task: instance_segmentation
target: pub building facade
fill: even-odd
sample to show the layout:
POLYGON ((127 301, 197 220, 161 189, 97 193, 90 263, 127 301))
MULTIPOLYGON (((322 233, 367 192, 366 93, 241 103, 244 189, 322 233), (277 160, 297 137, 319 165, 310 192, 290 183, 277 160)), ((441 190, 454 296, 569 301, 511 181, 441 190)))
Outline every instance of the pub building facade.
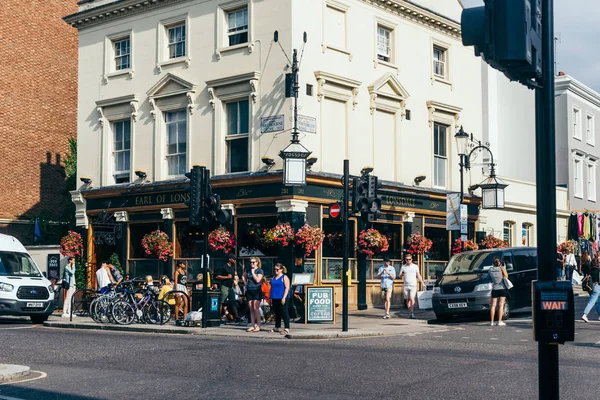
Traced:
MULTIPOLYGON (((343 226, 341 220, 328 217, 328 207, 342 197, 342 187, 339 176, 320 173, 308 173, 306 187, 287 187, 282 184, 281 172, 266 172, 252 176, 216 176, 211 179, 213 190, 221 196, 221 205, 232 212, 233 220, 228 228, 235 234, 239 259, 237 273, 241 275, 251 256, 260 257, 267 277, 273 276, 273 264, 282 262, 294 272, 314 273, 314 284, 335 286, 337 299, 341 303, 342 238, 343 226), (296 230, 305 223, 323 228, 325 236, 322 246, 307 258, 301 249, 262 246, 260 242, 260 233, 279 222, 290 222, 296 230)), ((133 277, 151 275, 156 278, 163 274, 173 276, 175 260, 184 259, 188 265, 188 277, 192 280, 203 271, 196 253, 194 230, 189 229, 187 207, 182 203, 190 195, 185 190, 186 180, 180 180, 124 190, 120 187, 111 187, 73 191, 73 198, 77 206, 78 222, 84 228, 88 261, 88 282, 95 281, 94 267, 114 253, 118 254, 128 274, 133 277), (141 244, 143 235, 157 229, 165 231, 174 242, 174 255, 166 262, 146 257, 141 244)), ((418 231, 433 241, 431 251, 417 259, 424 278, 432 281, 439 277, 449 260, 452 241, 458 237, 458 231, 446 231, 446 193, 385 182, 379 193, 382 200, 382 214, 378 220, 367 223, 353 216, 350 220, 350 235, 349 239, 351 280, 349 299, 351 308, 362 308, 381 303, 377 269, 383 264, 381 254, 370 259, 354 250, 359 231, 372 227, 385 234, 389 242, 389 250, 385 253, 392 258, 393 266, 399 271, 407 237, 418 231)), ((480 198, 467 197, 469 238, 475 237, 480 203, 480 198)), ((222 253, 211 253, 210 269, 214 270, 225 261, 222 253)), ((397 290, 394 295, 397 302, 401 302, 401 291, 397 290)))
MULTIPOLYGON (((280 260, 295 271, 314 272, 315 285, 340 285, 342 222, 328 217, 326 208, 342 196, 340 180, 344 159, 350 159, 350 174, 357 175, 367 165, 381 181, 382 217, 371 224, 390 239, 389 254, 398 270, 407 235, 418 231, 434 242, 431 251, 419 263, 425 278, 436 279, 449 259, 453 234, 446 230, 446 194, 460 191, 459 157, 452 138, 461 125, 477 136, 483 127, 482 90, 482 61, 460 43, 460 1, 402 0, 209 0, 82 0, 78 12, 63 19, 79 32, 78 155, 77 172, 83 185, 72 193, 78 226, 85 232, 89 283, 95 279, 95 267, 116 252, 130 276, 172 274, 175 260, 188 259, 190 280, 201 270, 188 222, 184 174, 194 165, 203 165, 211 170, 213 190, 221 196, 221 205, 232 211, 237 255, 242 266, 252 252, 262 258, 267 276, 271 276, 273 263, 280 260), (289 57, 296 48, 300 62, 299 125, 301 144, 312 153, 305 187, 287 187, 282 184, 282 160, 278 155, 289 143, 293 117, 293 99, 286 96, 286 74, 291 73, 289 57), (326 236, 321 249, 305 259, 297 249, 263 248, 257 234, 279 222, 290 222, 297 229, 305 222, 322 227, 326 236), (165 231, 174 243, 174 256, 166 263, 145 256, 141 243, 142 236, 157 229, 165 231)), ((353 217, 351 224, 351 306, 362 307, 381 301, 376 271, 382 259, 367 259, 355 253, 356 237, 367 225, 353 217)), ((479 196, 467 193, 469 239, 478 231, 479 196)), ((481 168, 464 172, 465 188, 486 178, 481 168)), ((211 269, 221 261, 222 254, 211 254, 211 269)))

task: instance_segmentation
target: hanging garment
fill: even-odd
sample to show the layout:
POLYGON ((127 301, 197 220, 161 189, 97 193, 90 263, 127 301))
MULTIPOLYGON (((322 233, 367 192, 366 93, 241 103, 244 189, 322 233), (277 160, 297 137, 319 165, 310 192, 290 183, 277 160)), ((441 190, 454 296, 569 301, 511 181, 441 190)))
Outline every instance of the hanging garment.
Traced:
POLYGON ((583 235, 582 235, 584 239, 589 240, 590 236, 590 230, 591 232, 590 225, 590 216, 586 213, 582 215, 584 215, 583 224, 583 235))
POLYGON ((577 214, 578 228, 578 237, 579 237, 583 236, 584 222, 585 216, 582 214, 577 214))
POLYGON ((596 240, 596 223, 595 225, 596 218, 595 214, 591 214, 589 215, 590 229, 590 235, 589 240, 594 241, 596 240))
MULTIPOLYGON (((578 221, 577 214, 573 213, 569 216, 568 220, 567 235, 567 240, 577 240, 578 238, 578 221)), ((599 228, 600 230, 600 225, 599 228)))

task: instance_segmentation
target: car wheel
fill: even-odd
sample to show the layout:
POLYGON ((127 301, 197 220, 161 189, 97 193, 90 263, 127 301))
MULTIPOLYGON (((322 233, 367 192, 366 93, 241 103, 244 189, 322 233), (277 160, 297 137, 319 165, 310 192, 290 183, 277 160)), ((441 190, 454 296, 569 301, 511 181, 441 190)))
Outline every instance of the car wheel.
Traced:
POLYGON ((450 322, 452 321, 452 317, 451 315, 443 314, 439 314, 441 315, 436 314, 436 319, 440 322, 445 323, 450 322))
POLYGON ((511 308, 509 299, 507 298, 504 303, 503 310, 503 315, 502 319, 505 320, 507 320, 510 316, 511 308))
POLYGON ((33 324, 42 324, 48 319, 48 315, 32 315, 30 317, 33 324))

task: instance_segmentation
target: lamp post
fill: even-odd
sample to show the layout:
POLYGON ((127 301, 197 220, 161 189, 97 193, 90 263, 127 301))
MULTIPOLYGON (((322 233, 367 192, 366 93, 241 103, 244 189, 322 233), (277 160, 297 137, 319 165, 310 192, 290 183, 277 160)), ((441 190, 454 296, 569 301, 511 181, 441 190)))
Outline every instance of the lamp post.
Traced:
MULTIPOLYGON (((293 113, 293 125, 292 138, 290 144, 284 149, 280 151, 279 156, 284 160, 283 177, 283 184, 286 186, 304 186, 306 183, 306 172, 307 158, 310 156, 311 152, 303 146, 298 138, 299 134, 297 125, 298 121, 299 67, 297 49, 293 49, 293 53, 291 70, 292 88, 294 100, 293 113)), ((274 41, 278 43, 278 32, 276 31, 274 35, 274 41)), ((304 33, 303 39, 306 44, 307 38, 306 33, 304 33)))
POLYGON ((508 185, 501 180, 497 178, 495 171, 495 165, 492 152, 489 147, 479 142, 475 142, 469 134, 465 132, 462 125, 460 129, 454 136, 456 141, 457 151, 460 157, 460 200, 462 205, 464 198, 464 169, 470 169, 470 159, 473 153, 477 150, 486 150, 490 156, 490 175, 479 184, 471 187, 482 189, 482 209, 503 209, 505 201, 505 189, 508 185), (469 144, 474 142, 478 144, 469 151, 469 144))

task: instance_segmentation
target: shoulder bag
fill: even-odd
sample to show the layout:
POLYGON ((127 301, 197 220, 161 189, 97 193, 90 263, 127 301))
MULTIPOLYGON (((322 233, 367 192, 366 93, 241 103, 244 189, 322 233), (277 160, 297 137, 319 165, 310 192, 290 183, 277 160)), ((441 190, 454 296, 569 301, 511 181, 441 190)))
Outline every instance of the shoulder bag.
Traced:
POLYGON ((591 275, 586 275, 582 280, 582 290, 586 292, 591 293, 593 290, 593 284, 591 275))
POLYGON ((511 281, 507 278, 503 277, 502 281, 506 289, 509 290, 513 288, 514 286, 511 281))

